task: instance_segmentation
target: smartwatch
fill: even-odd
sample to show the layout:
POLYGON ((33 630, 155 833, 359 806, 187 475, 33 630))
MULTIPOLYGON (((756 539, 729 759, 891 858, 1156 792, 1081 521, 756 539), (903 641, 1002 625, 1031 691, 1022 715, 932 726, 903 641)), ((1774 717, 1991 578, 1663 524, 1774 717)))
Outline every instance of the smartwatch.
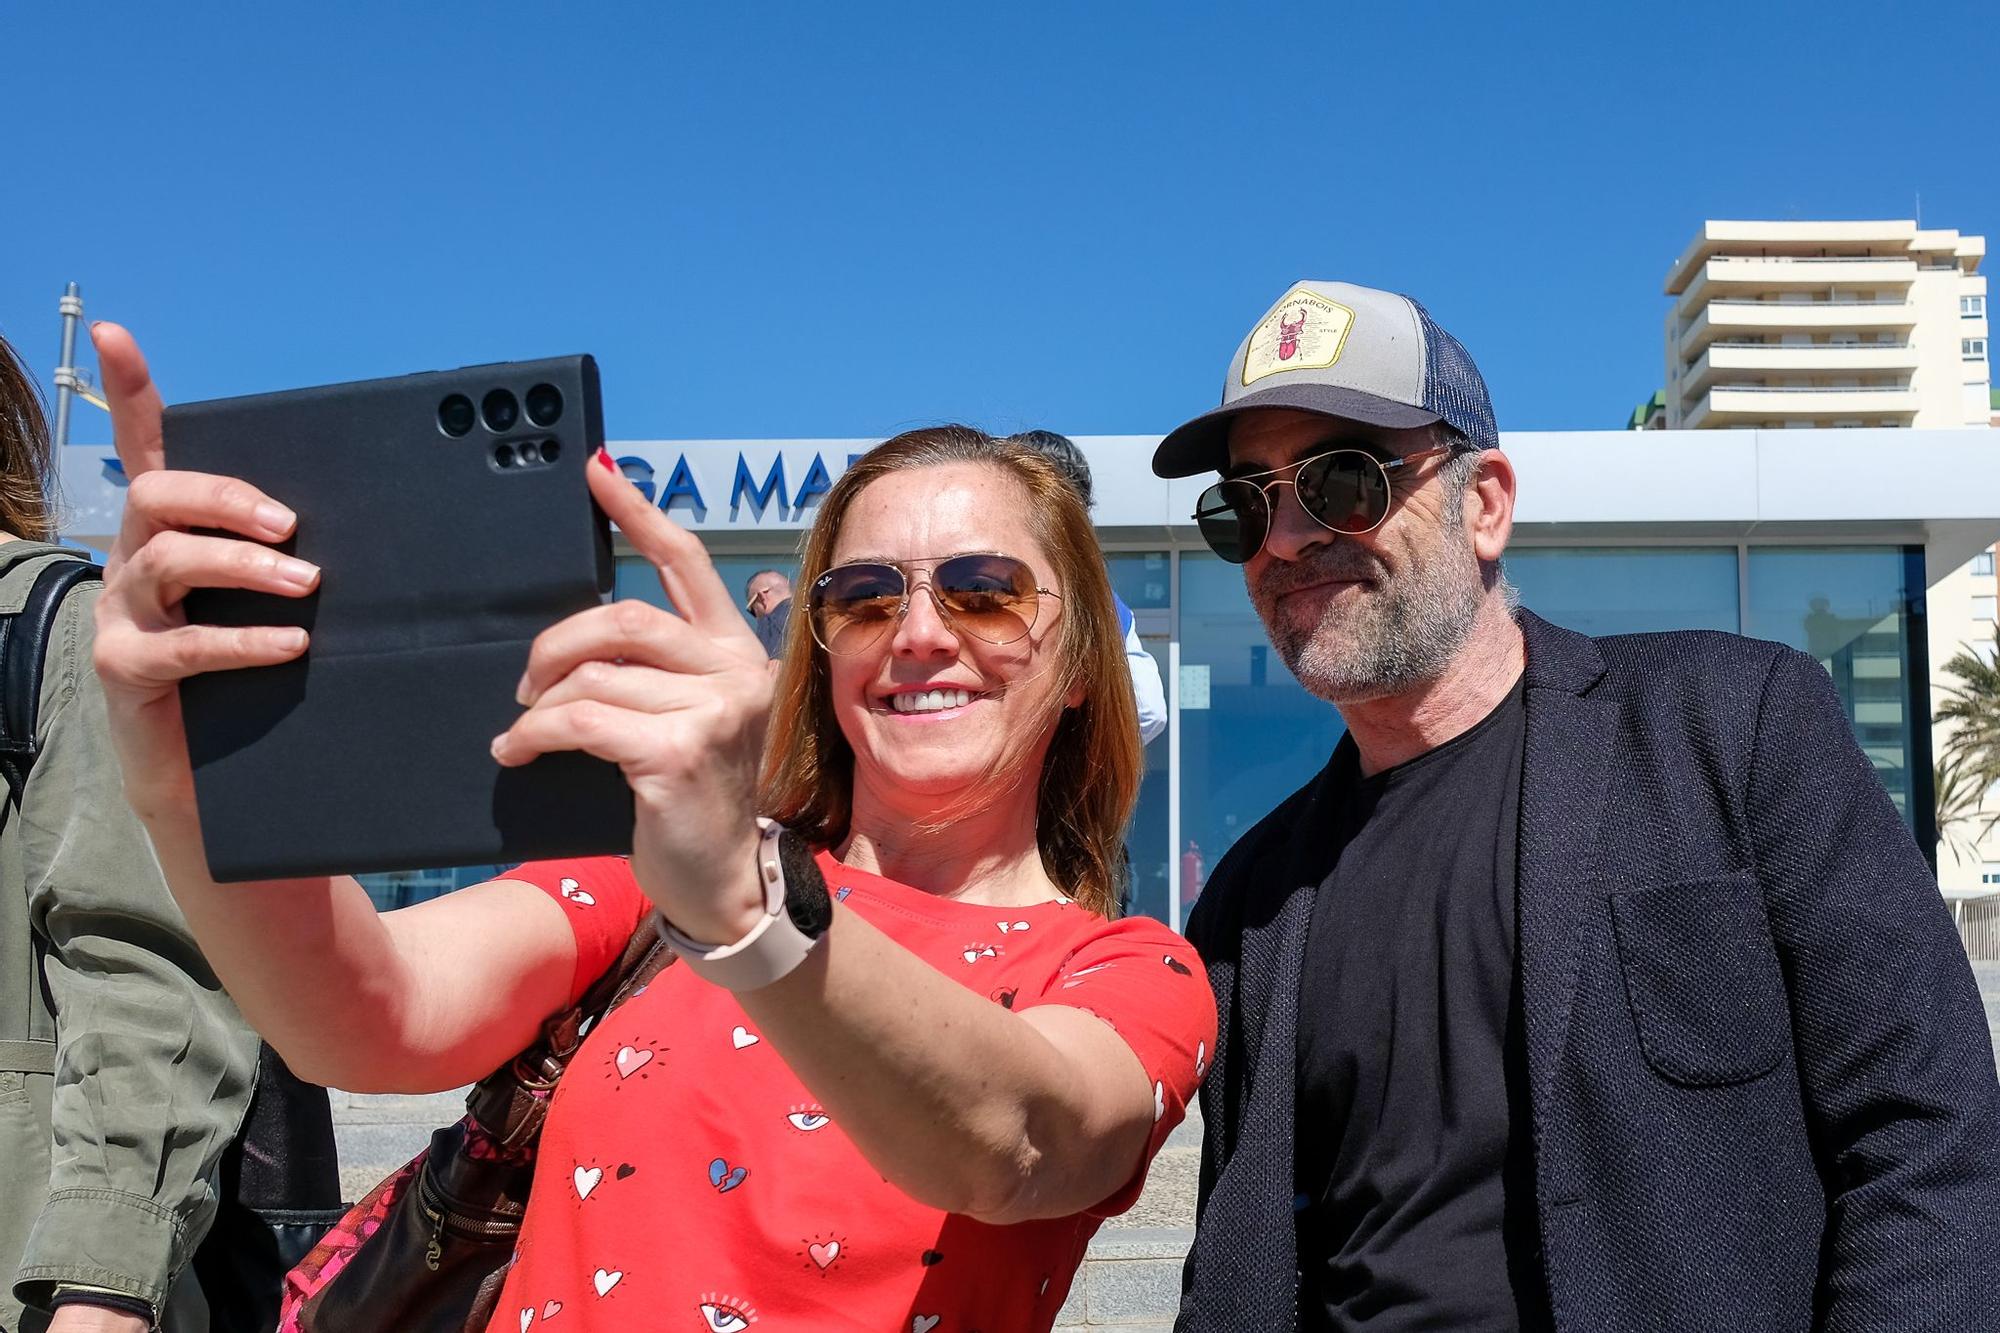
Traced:
POLYGON ((658 913, 654 914, 660 937, 702 978, 733 991, 754 990, 776 982, 801 964, 832 923, 832 901, 812 851, 805 840, 774 821, 760 816, 757 821, 761 836, 757 853, 758 875, 764 894, 765 915, 738 941, 719 947, 689 939, 658 913))

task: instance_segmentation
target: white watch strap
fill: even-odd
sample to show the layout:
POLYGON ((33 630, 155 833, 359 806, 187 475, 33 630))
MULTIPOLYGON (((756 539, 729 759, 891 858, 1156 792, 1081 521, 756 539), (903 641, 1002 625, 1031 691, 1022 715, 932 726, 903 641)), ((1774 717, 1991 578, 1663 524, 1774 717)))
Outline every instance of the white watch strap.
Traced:
POLYGON ((759 816, 758 872, 765 898, 765 914, 739 941, 718 947, 693 940, 676 930, 661 914, 654 914, 660 937, 702 978, 732 991, 747 991, 767 986, 792 972, 809 954, 817 940, 800 931, 785 908, 786 887, 779 855, 779 839, 785 830, 776 822, 759 816))

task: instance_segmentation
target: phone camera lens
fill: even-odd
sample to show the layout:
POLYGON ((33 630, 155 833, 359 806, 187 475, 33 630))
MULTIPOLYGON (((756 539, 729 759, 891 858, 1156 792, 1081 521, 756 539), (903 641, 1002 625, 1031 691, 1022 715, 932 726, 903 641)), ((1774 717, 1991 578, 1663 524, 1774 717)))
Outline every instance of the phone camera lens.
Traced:
POLYGON ((542 441, 541 448, 542 459, 546 463, 554 463, 560 455, 560 444, 555 438, 542 441))
POLYGON ((438 419, 441 430, 451 437, 462 437, 471 431, 476 420, 473 402, 463 394, 453 394, 446 397, 438 407, 438 419))
POLYGON ((510 468, 515 465, 516 458, 515 451, 511 445, 503 443, 495 447, 494 454, 494 461, 501 469, 510 468))
POLYGON ((503 433, 513 428, 519 421, 519 403, 512 393, 504 389, 494 389, 484 397, 481 408, 482 414, 488 428, 495 433, 503 433))
POLYGON ((532 387, 527 393, 525 403, 528 417, 534 425, 544 428, 550 427, 560 418, 563 408, 563 398, 559 389, 552 384, 540 383, 532 387))

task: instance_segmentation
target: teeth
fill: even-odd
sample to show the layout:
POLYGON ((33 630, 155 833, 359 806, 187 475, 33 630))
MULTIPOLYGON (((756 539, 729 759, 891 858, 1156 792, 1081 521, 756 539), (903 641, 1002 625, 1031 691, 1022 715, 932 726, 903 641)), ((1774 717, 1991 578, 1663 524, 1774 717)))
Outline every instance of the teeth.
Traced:
POLYGON ((956 707, 965 707, 970 703, 972 696, 970 692, 962 689, 934 689, 926 692, 901 693, 891 696, 891 706, 894 711, 901 713, 933 712, 956 707))

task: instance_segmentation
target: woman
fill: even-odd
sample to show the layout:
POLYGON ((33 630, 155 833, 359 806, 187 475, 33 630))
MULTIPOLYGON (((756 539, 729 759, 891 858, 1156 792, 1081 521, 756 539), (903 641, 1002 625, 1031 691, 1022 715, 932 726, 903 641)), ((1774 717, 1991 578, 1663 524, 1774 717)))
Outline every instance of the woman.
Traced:
POLYGON ((774 686, 764 654, 694 538, 646 502, 604 458, 590 485, 684 616, 629 601, 571 616, 535 641, 521 685, 522 717, 493 744, 502 765, 580 749, 621 765, 636 799, 633 856, 525 865, 500 881, 384 915, 348 880, 217 886, 204 871, 175 687, 188 674, 287 661, 305 650, 302 631, 188 626, 178 604, 186 587, 222 585, 303 596, 319 572, 260 544, 289 534, 290 512, 242 482, 159 471, 159 399, 127 334, 99 325, 97 347, 132 488, 100 618, 100 654, 131 799, 199 936, 244 1010, 301 1073, 344 1088, 416 1091, 465 1084, 513 1054, 595 977, 656 908, 685 958, 593 1031, 553 1102, 520 1249, 493 1327, 847 1328, 951 1332, 1050 1328, 1091 1232, 1135 1197, 1147 1162, 1194 1092, 1213 1034, 1213 1000, 1189 948, 1157 922, 1110 919, 1120 837, 1139 781, 1136 723, 1108 586, 1084 510, 1045 460, 961 427, 910 433, 859 460, 825 498, 802 563, 808 613, 794 618, 765 755, 774 686), (831 923, 810 939, 766 895, 761 810, 817 845, 831 923), (325 1022, 326 993, 377 1016, 364 1030, 325 1022))

